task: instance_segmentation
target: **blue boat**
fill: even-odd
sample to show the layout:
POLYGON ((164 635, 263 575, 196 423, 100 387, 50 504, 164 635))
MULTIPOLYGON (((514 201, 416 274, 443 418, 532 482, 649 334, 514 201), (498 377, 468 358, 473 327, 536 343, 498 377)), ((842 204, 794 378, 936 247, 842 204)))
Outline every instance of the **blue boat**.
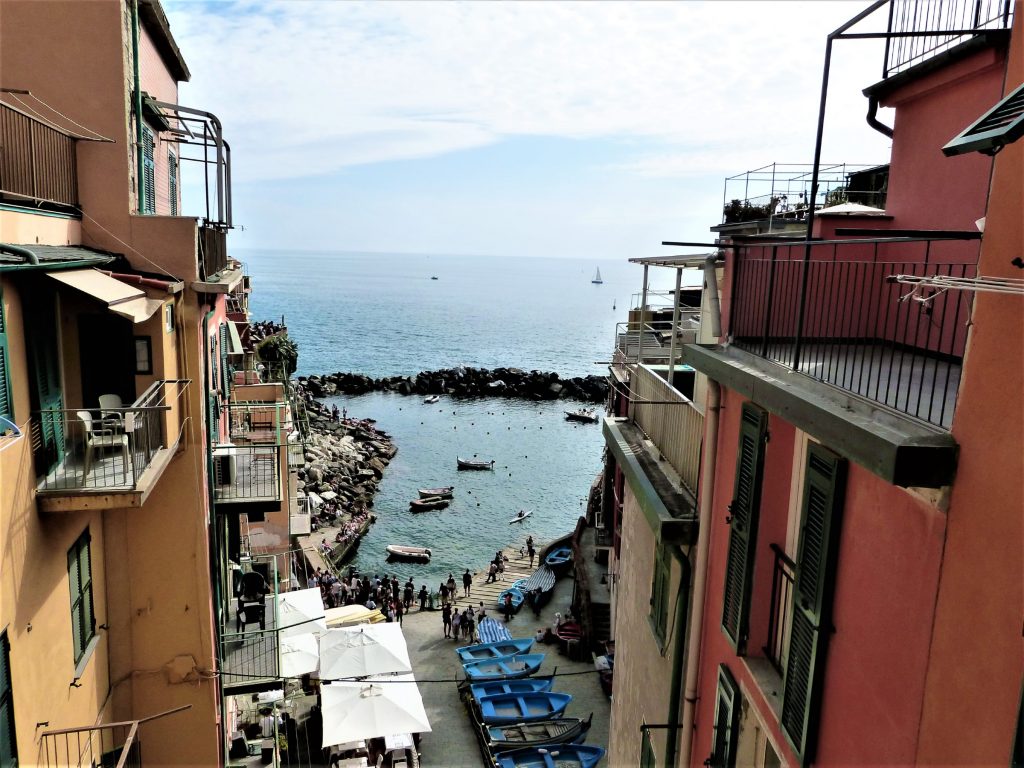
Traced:
POLYGON ((567 570, 572 561, 572 550, 568 547, 561 547, 554 550, 547 555, 545 559, 545 564, 549 567, 558 575, 564 574, 567 570))
POLYGON ((471 684, 469 690, 472 697, 478 700, 485 696, 498 695, 508 693, 529 693, 550 691, 553 684, 553 676, 544 676, 519 679, 503 680, 471 684))
POLYGON ((533 692, 531 693, 508 693, 482 697, 478 700, 482 722, 489 724, 539 721, 560 717, 573 698, 570 694, 547 692, 533 692))
POLYGON ((499 754, 496 758, 498 768, 591 768, 597 765, 605 754, 605 750, 601 747, 575 744, 559 744, 546 747, 537 747, 511 751, 499 754))
POLYGON ((539 670, 545 654, 521 654, 514 656, 509 656, 496 659, 469 662, 462 665, 468 679, 472 682, 479 682, 507 678, 521 678, 530 676, 539 670))
POLYGON ((519 589, 513 588, 509 588, 500 593, 497 600, 497 605, 501 611, 505 611, 505 599, 506 595, 510 595, 512 599, 512 609, 514 613, 517 612, 525 601, 525 595, 519 589))
POLYGON ((456 651, 462 662, 468 662, 500 658, 529 652, 533 644, 533 639, 512 639, 489 643, 483 643, 457 648, 456 651))

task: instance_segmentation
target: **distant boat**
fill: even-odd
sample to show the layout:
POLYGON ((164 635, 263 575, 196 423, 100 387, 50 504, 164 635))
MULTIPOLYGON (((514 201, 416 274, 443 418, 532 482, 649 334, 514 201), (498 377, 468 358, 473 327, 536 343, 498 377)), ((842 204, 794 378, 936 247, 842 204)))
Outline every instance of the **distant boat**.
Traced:
POLYGON ((422 489, 418 489, 418 494, 421 499, 425 499, 433 497, 439 497, 443 499, 449 499, 453 497, 454 485, 445 487, 422 489))
POLYGON ((440 400, 440 396, 435 394, 424 398, 423 403, 426 404, 431 404, 436 403, 440 400))
POLYGON ((431 276, 431 280, 438 280, 440 279, 436 276, 431 276))
POLYGON ((600 419, 593 409, 584 409, 586 408, 575 411, 565 412, 566 420, 587 423, 595 423, 600 419))
POLYGON ((591 282, 594 284, 602 284, 603 280, 601 276, 599 268, 596 268, 594 277, 591 282))
POLYGON ((463 460, 457 457, 457 468, 460 470, 493 470, 495 462, 494 460, 488 461, 463 460))
POLYGON ((521 522, 534 513, 532 511, 528 511, 520 510, 514 518, 509 521, 509 525, 510 524, 521 522))
POLYGON ((431 556, 431 550, 428 548, 398 545, 388 545, 386 548, 389 560, 399 560, 411 562, 429 563, 431 556))
POLYGON ((410 501, 410 510, 415 513, 429 510, 446 508, 451 503, 450 498, 444 498, 440 496, 421 498, 410 501))

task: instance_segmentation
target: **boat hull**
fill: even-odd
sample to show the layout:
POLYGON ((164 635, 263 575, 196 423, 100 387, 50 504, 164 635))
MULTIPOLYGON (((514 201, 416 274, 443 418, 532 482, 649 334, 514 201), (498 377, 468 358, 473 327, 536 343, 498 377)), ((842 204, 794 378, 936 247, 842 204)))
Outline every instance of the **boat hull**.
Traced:
POLYGON ((469 693, 476 701, 483 697, 504 694, 531 693, 550 691, 553 685, 553 677, 547 675, 546 677, 526 678, 516 680, 500 681, 494 681, 482 683, 474 683, 469 686, 469 693))
POLYGON ((420 512, 446 508, 451 504, 450 500, 439 497, 429 497, 425 499, 418 499, 410 501, 410 509, 414 512, 420 512))
POLYGON ((561 547, 547 554, 545 559, 545 563, 556 575, 560 576, 566 573, 569 569, 572 563, 572 552, 570 548, 566 547, 561 547))
POLYGON ((481 643, 457 648, 456 652, 462 662, 469 662, 502 658, 528 653, 533 645, 533 639, 520 639, 501 641, 493 643, 481 643))
POLYGON ((529 677, 538 671, 544 658, 544 654, 519 654, 498 659, 469 662, 462 665, 467 678, 472 682, 529 677))
POLYGON ((483 471, 494 470, 494 461, 486 462, 482 461, 464 460, 457 457, 457 468, 460 470, 483 471))
POLYGON ((400 545, 390 545, 386 547, 389 560, 393 560, 409 562, 429 563, 431 558, 431 552, 429 548, 408 547, 400 545))
POLYGON ((567 421, 574 421, 584 423, 596 423, 599 419, 597 414, 585 412, 564 412, 567 421))
POLYGON ((479 706, 482 722, 492 724, 539 721, 559 717, 573 698, 570 694, 546 692, 534 692, 536 693, 502 694, 482 697, 479 701, 479 706))
POLYGON ((590 728, 592 719, 592 715, 586 720, 575 718, 560 718, 530 723, 485 726, 486 744, 491 753, 496 753, 527 748, 573 743, 583 743, 590 728))
POLYGON ((498 768, 592 768, 600 762, 605 753, 604 749, 596 746, 565 744, 553 749, 534 747, 502 753, 496 759, 498 768))
POLYGON ((432 498, 451 499, 453 496, 454 486, 448 486, 448 487, 425 489, 418 489, 418 492, 420 499, 428 499, 432 498))

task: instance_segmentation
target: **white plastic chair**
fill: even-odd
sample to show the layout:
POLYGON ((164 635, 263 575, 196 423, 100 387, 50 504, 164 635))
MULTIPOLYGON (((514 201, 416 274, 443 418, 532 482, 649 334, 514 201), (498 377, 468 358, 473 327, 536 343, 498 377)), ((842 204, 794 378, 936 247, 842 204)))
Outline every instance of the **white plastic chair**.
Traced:
POLYGON ((123 402, 120 396, 116 394, 105 394, 99 396, 100 418, 108 427, 117 427, 123 430, 124 420, 124 413, 118 409, 123 409, 123 402))
POLYGON ((129 447, 127 434, 122 431, 118 432, 111 428, 104 422, 96 423, 90 411, 81 410, 77 412, 77 416, 83 423, 85 434, 85 451, 83 479, 87 477, 92 462, 93 452, 97 449, 106 449, 121 450, 122 454, 123 469, 126 475, 128 471, 128 457, 129 447))

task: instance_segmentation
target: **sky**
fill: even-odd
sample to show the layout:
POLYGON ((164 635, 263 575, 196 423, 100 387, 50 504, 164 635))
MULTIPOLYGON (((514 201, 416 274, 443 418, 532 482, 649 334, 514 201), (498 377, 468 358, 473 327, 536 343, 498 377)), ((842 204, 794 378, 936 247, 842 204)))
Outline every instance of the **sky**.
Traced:
MULTIPOLYGON (((221 119, 232 156, 236 248, 256 248, 619 259, 667 254, 662 240, 708 241, 721 218, 724 178, 773 163, 812 162, 826 34, 868 6, 868 2, 727 2, 329 2, 322 0, 207 2, 164 0, 173 33, 193 75, 180 91, 179 103, 211 111, 221 119)), ((834 49, 822 160, 829 163, 873 164, 888 162, 889 140, 866 125, 863 88, 881 78, 881 48, 873 41, 841 41, 834 49)), ((186 214, 203 196, 193 177, 184 183, 186 214)), ((877 31, 885 22, 881 11, 858 30, 877 31)), ((743 197, 743 186, 732 182, 727 198, 743 197)))

